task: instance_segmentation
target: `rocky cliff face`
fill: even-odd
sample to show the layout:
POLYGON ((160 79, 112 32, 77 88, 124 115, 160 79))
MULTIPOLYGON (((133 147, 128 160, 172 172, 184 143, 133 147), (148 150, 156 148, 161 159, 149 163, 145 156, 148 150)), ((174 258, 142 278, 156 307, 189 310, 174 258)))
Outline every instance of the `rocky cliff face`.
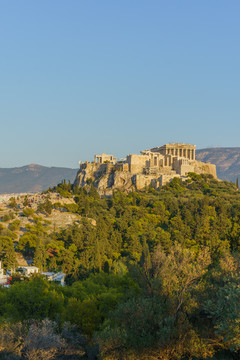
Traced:
POLYGON ((88 164, 83 164, 78 173, 74 183, 75 185, 84 187, 90 180, 97 189, 100 195, 111 195, 113 190, 117 190, 118 189, 124 191, 131 190, 129 189, 134 188, 132 181, 132 174, 128 172, 124 171, 116 170, 112 164, 106 164, 98 165, 94 163, 86 163, 88 164))
MULTIPOLYGON (((182 178, 184 181, 187 177, 187 175, 181 175, 175 171, 168 168, 157 169, 156 173, 148 174, 141 172, 137 173, 135 167, 133 172, 130 171, 131 167, 126 164, 114 164, 106 163, 102 164, 85 162, 87 163, 82 164, 79 170, 76 178, 74 184, 78 186, 83 187, 92 182, 97 189, 100 195, 112 195, 113 190, 129 191, 137 189, 138 190, 142 190, 147 186, 151 185, 157 189, 170 181, 175 177, 182 178)), ((212 164, 199 162, 200 161, 190 161, 190 165, 187 166, 188 170, 185 172, 193 171, 199 174, 210 174, 217 178, 216 173, 216 166, 212 164)))

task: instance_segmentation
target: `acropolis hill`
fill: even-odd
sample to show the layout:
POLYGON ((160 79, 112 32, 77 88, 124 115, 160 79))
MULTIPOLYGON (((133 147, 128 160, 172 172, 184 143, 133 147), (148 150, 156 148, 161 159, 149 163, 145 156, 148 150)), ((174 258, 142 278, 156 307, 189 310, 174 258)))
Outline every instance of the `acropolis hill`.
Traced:
POLYGON ((88 180, 92 180, 93 184, 97 188, 100 195, 111 195, 114 189, 118 189, 124 191, 128 191, 133 189, 142 190, 150 185, 157 189, 166 184, 176 177, 186 180, 188 172, 193 172, 199 174, 210 174, 217 178, 215 165, 209 163, 205 163, 195 160, 195 153, 196 145, 183 144, 179 143, 172 143, 142 151, 140 155, 136 154, 127 155, 126 159, 119 161, 112 155, 103 154, 95 156, 94 162, 90 162, 80 163, 80 168, 74 183, 82 187, 86 185, 88 180))

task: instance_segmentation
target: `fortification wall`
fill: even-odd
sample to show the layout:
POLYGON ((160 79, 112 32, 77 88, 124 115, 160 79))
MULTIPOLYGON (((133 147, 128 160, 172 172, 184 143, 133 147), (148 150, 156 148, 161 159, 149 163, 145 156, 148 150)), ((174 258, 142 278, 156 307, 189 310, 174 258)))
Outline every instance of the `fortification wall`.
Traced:
POLYGON ((173 175, 161 175, 159 179, 159 184, 160 186, 164 186, 169 183, 172 179, 176 177, 180 178, 181 176, 177 174, 173 175))
POLYGON ((142 174, 138 174, 133 176, 133 183, 135 186, 137 190, 142 190, 149 186, 154 178, 155 179, 157 178, 154 176, 146 175, 142 174))
POLYGON ((127 162, 129 165, 129 171, 133 174, 139 174, 143 173, 143 170, 147 165, 149 161, 149 156, 147 155, 139 155, 131 154, 127 156, 127 162))
POLYGON ((195 161, 194 164, 194 168, 193 172, 197 173, 198 174, 209 174, 213 175, 213 177, 217 179, 216 165, 208 163, 198 162, 200 161, 195 161))

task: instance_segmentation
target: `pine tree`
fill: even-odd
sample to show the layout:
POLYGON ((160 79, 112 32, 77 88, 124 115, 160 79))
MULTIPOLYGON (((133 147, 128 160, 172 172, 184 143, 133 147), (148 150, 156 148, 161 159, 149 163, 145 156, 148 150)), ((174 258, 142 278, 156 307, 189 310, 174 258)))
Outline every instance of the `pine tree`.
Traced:
POLYGON ((40 272, 42 272, 46 267, 46 251, 44 245, 39 241, 36 247, 35 253, 34 256, 34 260, 33 262, 34 266, 38 267, 40 272))
POLYGON ((142 249, 142 254, 140 259, 140 263, 141 267, 145 270, 144 271, 146 275, 151 267, 151 259, 148 245, 145 239, 144 238, 142 249))
POLYGON ((239 182, 237 177, 236 182, 236 187, 239 188, 239 182))
POLYGON ((14 269, 17 264, 16 257, 16 255, 13 244, 12 242, 8 244, 6 248, 6 251, 4 259, 4 264, 7 269, 14 269))

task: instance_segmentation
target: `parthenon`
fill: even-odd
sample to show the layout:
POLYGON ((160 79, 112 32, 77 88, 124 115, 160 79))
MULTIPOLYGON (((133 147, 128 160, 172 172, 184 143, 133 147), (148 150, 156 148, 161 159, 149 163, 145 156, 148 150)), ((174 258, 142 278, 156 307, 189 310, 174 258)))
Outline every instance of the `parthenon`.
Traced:
POLYGON ((195 160, 195 153, 196 145, 185 144, 177 143, 170 143, 172 144, 167 144, 160 147, 156 147, 151 149, 152 152, 162 153, 160 154, 164 155, 169 155, 186 158, 190 160, 195 160))
POLYGON ((103 153, 102 155, 95 155, 94 162, 91 163, 87 162, 80 164, 80 169, 74 182, 80 186, 85 186, 90 177, 100 194, 110 194, 115 189, 119 189, 129 191, 134 188, 140 190, 150 185, 158 189, 165 185, 175 177, 186 180, 189 172, 194 172, 199 174, 203 173, 210 174, 217 178, 216 171, 216 166, 212 164, 196 161, 195 156, 196 145, 177 143, 170 143, 159 147, 155 147, 147 150, 141 151, 140 154, 128 154, 124 160, 117 161, 115 156, 103 153))

